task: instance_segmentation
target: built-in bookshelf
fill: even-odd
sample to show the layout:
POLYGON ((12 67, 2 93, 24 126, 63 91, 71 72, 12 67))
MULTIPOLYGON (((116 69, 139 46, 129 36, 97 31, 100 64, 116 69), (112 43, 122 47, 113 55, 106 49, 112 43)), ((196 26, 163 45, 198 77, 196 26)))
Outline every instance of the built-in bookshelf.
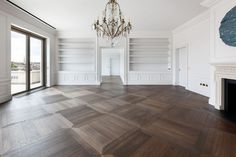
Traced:
POLYGON ((96 61, 95 60, 96 44, 95 39, 85 39, 63 38, 59 38, 58 45, 58 53, 59 51, 58 57, 59 71, 62 72, 91 72, 95 71, 95 65, 96 61))
POLYGON ((161 72, 167 72, 169 67, 170 61, 170 56, 169 39, 167 38, 130 38, 129 41, 129 70, 130 72, 134 71, 138 72, 140 71, 161 72))

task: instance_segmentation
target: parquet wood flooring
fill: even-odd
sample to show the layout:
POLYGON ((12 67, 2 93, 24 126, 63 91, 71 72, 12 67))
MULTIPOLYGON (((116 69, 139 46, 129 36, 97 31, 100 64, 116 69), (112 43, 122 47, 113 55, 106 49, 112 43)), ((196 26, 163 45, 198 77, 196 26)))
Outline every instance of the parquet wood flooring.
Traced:
POLYGON ((96 157, 100 155, 95 151, 92 148, 88 149, 88 146, 83 146, 83 142, 79 143, 78 141, 74 139, 69 130, 63 130, 61 131, 57 131, 53 134, 40 140, 35 143, 31 145, 28 145, 20 149, 15 150, 4 155, 2 156, 5 157, 68 157, 96 157))
POLYGON ((103 149, 113 141, 117 139, 123 135, 129 132, 131 132, 136 128, 131 125, 117 118, 109 116, 105 116, 103 117, 98 119, 90 123, 75 130, 81 138, 88 142, 89 144, 95 148, 98 152, 103 153, 103 149))
POLYGON ((153 122, 159 118, 159 114, 158 113, 154 111, 149 108, 141 107, 143 106, 133 105, 127 105, 125 106, 120 108, 114 111, 114 115, 115 114, 128 120, 140 126, 148 125, 153 122))
POLYGON ((100 86, 57 86, 43 90, 24 96, 15 96, 11 102, 0 105, 0 157, 236 157, 236 123, 225 118, 224 114, 216 110, 208 104, 208 98, 175 86, 121 86, 121 80, 117 77, 107 77, 102 80, 106 81, 100 86))
POLYGON ((78 127, 83 125, 97 118, 102 115, 102 114, 94 110, 93 109, 86 106, 81 106, 73 108, 72 108, 65 110, 59 112, 59 113, 71 122, 72 122, 74 127, 78 127))

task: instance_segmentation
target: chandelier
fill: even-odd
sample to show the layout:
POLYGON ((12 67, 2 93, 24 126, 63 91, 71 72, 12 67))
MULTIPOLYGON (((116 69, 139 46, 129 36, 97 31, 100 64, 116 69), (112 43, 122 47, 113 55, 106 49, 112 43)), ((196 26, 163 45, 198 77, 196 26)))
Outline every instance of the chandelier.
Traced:
POLYGON ((120 6, 117 2, 116 0, 108 0, 110 1, 106 4, 105 11, 103 11, 102 21, 99 21, 99 18, 95 21, 93 25, 93 29, 97 32, 97 36, 100 37, 108 38, 108 39, 112 40, 115 38, 123 36, 123 37, 127 37, 127 36, 130 32, 132 28, 132 26, 130 22, 126 22, 124 17, 121 11, 120 6))

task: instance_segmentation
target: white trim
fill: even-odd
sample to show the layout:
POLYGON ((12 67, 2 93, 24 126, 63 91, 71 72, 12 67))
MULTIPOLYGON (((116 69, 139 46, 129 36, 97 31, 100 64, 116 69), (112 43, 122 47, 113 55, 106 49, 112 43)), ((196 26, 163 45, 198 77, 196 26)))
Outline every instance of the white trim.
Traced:
POLYGON ((3 103, 4 103, 11 100, 12 98, 12 96, 6 95, 4 96, 3 94, 0 98, 0 104, 3 103))
POLYGON ((193 26, 204 21, 208 20, 210 17, 210 10, 208 10, 195 17, 189 21, 183 24, 176 28, 172 31, 173 35, 177 34, 178 33, 186 30, 187 29, 188 29, 193 26))
POLYGON ((10 88, 11 84, 11 80, 9 79, 3 79, 1 80, 0 81, 0 103, 3 103, 7 101, 11 100, 12 96, 11 95, 11 90, 10 88))
POLYGON ((96 81, 96 72, 79 72, 73 71, 75 72, 69 71, 61 71, 59 72, 58 73, 58 84, 61 85, 98 85, 101 83, 97 82, 96 81))
POLYGON ((204 1, 200 3, 203 7, 205 7, 209 8, 216 4, 220 1, 222 0, 204 0, 204 1))
POLYGON ((138 71, 136 72, 129 72, 128 81, 128 85, 171 85, 172 79, 172 73, 170 72, 142 72, 138 71))
POLYGON ((186 87, 184 88, 189 89, 189 84, 188 86, 189 82, 188 84, 189 80, 188 81, 189 77, 188 79, 189 71, 189 67, 188 69, 189 65, 189 44, 187 43, 185 44, 181 44, 177 46, 175 46, 174 50, 173 59, 174 63, 173 64, 173 85, 178 85, 176 79, 177 81, 176 75, 177 77, 177 71, 178 73, 177 69, 177 65, 176 63, 177 59, 176 54, 178 49, 185 48, 186 48, 187 62, 187 67, 186 72, 187 70, 186 79, 186 87))
POLYGON ((28 23, 35 26, 39 27, 44 31, 50 34, 56 35, 54 34, 56 34, 56 30, 52 28, 35 18, 25 12, 14 6, 10 4, 4 0, 5 1, 0 1, 0 10, 17 18, 18 19, 22 20, 23 21, 27 21, 27 23, 28 23))
MULTIPOLYGON (((97 60, 98 64, 97 68, 98 70, 97 74, 98 78, 98 81, 101 85, 102 81, 102 49, 113 49, 109 47, 99 47, 98 55, 97 60)), ((121 52, 124 53, 124 59, 123 57, 124 61, 124 76, 125 76, 127 75, 126 70, 127 65, 126 63, 125 54, 126 56, 125 49, 125 48, 121 46, 122 47, 114 47, 114 49, 118 49, 123 51, 121 52)), ((126 78, 123 79, 125 79, 123 83, 123 85, 127 84, 124 82, 126 82, 126 78)))
POLYGON ((215 95, 215 104, 213 104, 216 109, 220 110, 224 110, 224 90, 223 79, 231 79, 236 80, 236 66, 216 66, 215 77, 215 88, 216 86, 215 95))
POLYGON ((11 80, 9 79, 0 79, 0 85, 4 85, 3 84, 11 82, 11 80))

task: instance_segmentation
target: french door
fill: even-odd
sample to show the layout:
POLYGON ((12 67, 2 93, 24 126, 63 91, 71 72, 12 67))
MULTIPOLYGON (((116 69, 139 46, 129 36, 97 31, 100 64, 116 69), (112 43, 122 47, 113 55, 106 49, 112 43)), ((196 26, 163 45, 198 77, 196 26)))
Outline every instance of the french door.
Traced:
POLYGON ((45 86, 45 39, 39 36, 12 26, 11 37, 11 91, 12 95, 25 92, 38 88, 45 86))

